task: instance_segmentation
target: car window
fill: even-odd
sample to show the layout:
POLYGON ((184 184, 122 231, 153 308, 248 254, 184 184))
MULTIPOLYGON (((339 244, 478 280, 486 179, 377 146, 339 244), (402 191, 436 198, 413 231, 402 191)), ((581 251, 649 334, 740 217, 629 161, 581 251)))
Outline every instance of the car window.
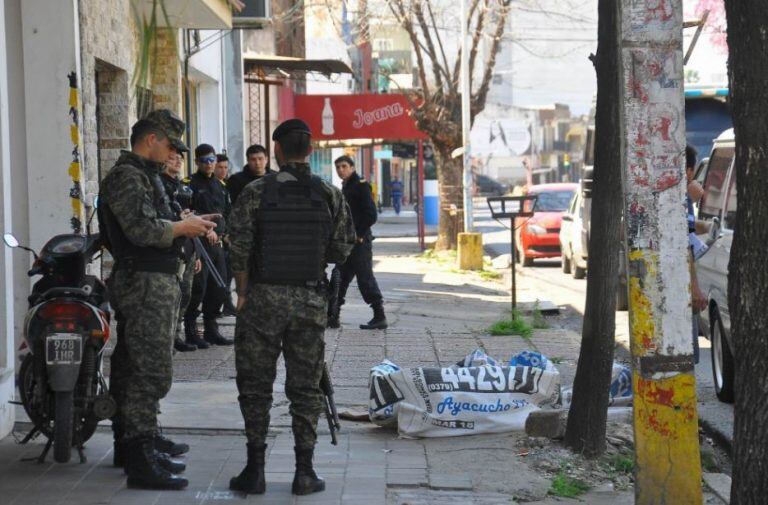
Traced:
POLYGON ((560 212, 564 211, 568 208, 575 191, 548 191, 544 192, 538 193, 538 199, 534 208, 535 211, 544 212, 560 212))
POLYGON ((726 190, 725 185, 728 171, 734 155, 734 148, 729 147, 715 149, 712 154, 706 176, 704 186, 705 193, 700 204, 699 218, 704 219, 711 219, 715 217, 720 217, 725 202, 726 190))
POLYGON ((729 184, 729 189, 725 212, 723 218, 723 224, 725 229, 733 230, 736 220, 737 200, 736 177, 736 172, 734 168, 729 184))

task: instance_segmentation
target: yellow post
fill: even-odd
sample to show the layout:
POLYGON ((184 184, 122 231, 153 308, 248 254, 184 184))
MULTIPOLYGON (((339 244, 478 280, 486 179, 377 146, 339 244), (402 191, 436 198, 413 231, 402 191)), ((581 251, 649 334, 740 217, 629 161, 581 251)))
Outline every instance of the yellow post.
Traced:
POLYGON ((458 245, 457 256, 459 269, 464 270, 483 270, 483 257, 482 234, 478 233, 458 233, 458 245))
POLYGON ((682 0, 669 0, 665 2, 621 2, 622 74, 624 89, 622 112, 626 147, 623 174, 625 209, 626 244, 629 283, 631 348, 633 363, 635 454, 635 503, 639 505, 679 504, 698 505, 702 503, 701 476, 695 379, 694 375, 688 242, 686 219, 683 205, 685 194, 685 132, 683 87, 682 0))

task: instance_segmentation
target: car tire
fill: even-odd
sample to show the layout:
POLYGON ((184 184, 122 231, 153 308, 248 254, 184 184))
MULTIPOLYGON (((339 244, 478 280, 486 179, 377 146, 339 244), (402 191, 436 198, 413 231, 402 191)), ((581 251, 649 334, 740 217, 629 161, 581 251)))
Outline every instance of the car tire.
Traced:
POLYGON ((722 402, 727 403, 733 403, 734 399, 734 383, 735 379, 733 355, 725 338, 723 326, 717 308, 712 308, 711 313, 710 331, 711 337, 711 355, 714 387, 717 398, 722 402))
POLYGON ((570 274, 572 266, 571 265, 571 261, 567 256, 564 251, 561 255, 561 264, 562 272, 565 274, 570 274))
POLYGON ((571 250, 570 262, 571 260, 571 272, 574 279, 580 280, 586 278, 586 269, 579 267, 575 260, 573 256, 573 252, 571 250))
POLYGON ((520 255, 521 265, 523 267, 532 267, 534 263, 534 258, 529 257, 522 254, 520 255))

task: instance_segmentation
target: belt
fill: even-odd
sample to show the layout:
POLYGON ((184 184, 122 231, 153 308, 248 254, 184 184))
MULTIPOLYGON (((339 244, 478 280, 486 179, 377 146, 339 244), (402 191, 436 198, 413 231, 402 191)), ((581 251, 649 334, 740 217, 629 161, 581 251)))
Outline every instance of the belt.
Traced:
POLYGON ((120 270, 137 271, 157 273, 177 274, 180 269, 180 259, 141 259, 131 258, 117 261, 112 269, 116 271, 120 270))
POLYGON ((268 280, 257 278, 251 281, 256 284, 278 285, 285 286, 290 286, 303 287, 313 289, 315 289, 324 285, 324 281, 320 280, 301 281, 299 280, 268 280))

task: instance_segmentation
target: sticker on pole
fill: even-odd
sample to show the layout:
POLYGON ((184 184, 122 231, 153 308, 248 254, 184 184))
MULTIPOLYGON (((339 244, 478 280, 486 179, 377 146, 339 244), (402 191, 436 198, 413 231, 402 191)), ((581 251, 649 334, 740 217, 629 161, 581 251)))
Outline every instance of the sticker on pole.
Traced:
POLYGON ((557 408, 560 397, 560 375, 556 368, 545 359, 546 366, 529 365, 501 366, 492 359, 476 351, 462 361, 471 366, 427 367, 401 369, 388 361, 372 369, 370 380, 370 399, 369 411, 372 422, 385 426, 392 426, 396 419, 399 435, 406 437, 445 437, 524 430, 525 422, 530 412, 548 407, 557 408), (390 370, 386 374, 383 366, 390 370))

